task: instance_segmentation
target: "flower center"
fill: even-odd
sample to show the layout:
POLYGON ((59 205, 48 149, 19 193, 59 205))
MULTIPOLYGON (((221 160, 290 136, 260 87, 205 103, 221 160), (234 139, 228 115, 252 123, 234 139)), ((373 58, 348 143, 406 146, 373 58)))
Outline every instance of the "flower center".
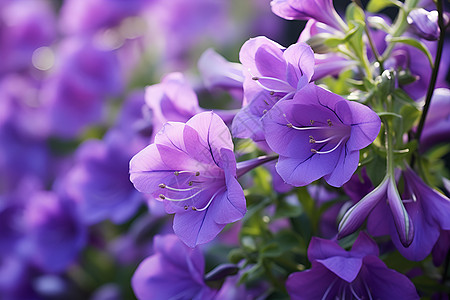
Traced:
POLYGON ((178 203, 188 201, 183 207, 186 211, 190 208, 194 211, 203 211, 207 209, 217 195, 225 186, 223 188, 219 188, 210 198, 203 207, 198 208, 194 204, 199 197, 198 196, 203 192, 214 187, 216 182, 219 178, 205 176, 198 171, 175 171, 174 174, 175 177, 172 185, 161 183, 157 186, 162 190, 158 197, 162 200, 165 200, 178 203), (180 179, 181 175, 189 175, 186 177, 180 179))
POLYGON ((351 128, 348 126, 339 122, 335 123, 330 119, 327 119, 325 122, 317 120, 310 120, 309 122, 312 126, 296 126, 291 123, 287 118, 286 114, 283 114, 287 122, 286 126, 293 129, 300 131, 309 131, 310 135, 308 136, 311 147, 311 152, 314 154, 327 154, 331 153, 340 148, 340 146, 348 140, 350 133, 351 128))

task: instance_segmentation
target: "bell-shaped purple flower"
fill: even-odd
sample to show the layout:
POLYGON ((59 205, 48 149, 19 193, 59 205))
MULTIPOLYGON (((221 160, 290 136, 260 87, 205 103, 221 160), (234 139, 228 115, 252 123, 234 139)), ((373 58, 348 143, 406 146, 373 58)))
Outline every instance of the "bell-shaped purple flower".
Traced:
POLYGON ((420 261, 430 254, 441 233, 450 229, 450 218, 448 217, 450 212, 450 199, 437 191, 431 188, 411 169, 408 166, 403 172, 403 177, 405 182, 404 205, 414 225, 414 238, 410 246, 405 248, 400 242, 397 236, 392 236, 392 240, 399 251, 404 257, 410 260, 420 261))
POLYGON ((30 200, 27 206, 25 220, 30 241, 30 253, 35 264, 45 271, 50 272, 61 272, 73 262, 81 249, 84 247, 86 238, 86 229, 82 223, 75 204, 72 200, 58 195, 52 192, 38 192, 30 200))
POLYGON ((311 83, 296 94, 292 100, 278 102, 262 119, 267 142, 274 152, 280 155, 276 168, 278 172, 286 183, 296 186, 304 186, 322 177, 331 185, 338 187, 348 181, 356 170, 359 160, 359 150, 371 144, 377 136, 381 126, 381 122, 377 114, 365 105, 347 100, 311 83))
POLYGON ((418 36, 427 40, 434 41, 439 38, 440 30, 438 24, 438 13, 436 10, 432 11, 428 11, 422 8, 417 8, 412 10, 409 14, 407 18, 407 22, 408 22, 412 31, 418 35, 418 36))
POLYGON ((223 57, 211 48, 209 48, 200 56, 198 63, 198 68, 200 72, 206 88, 211 90, 217 87, 223 89, 232 91, 237 90, 242 92, 242 88, 244 80, 243 69, 242 65, 238 63, 233 63, 228 61, 223 57))
POLYGON ((100 122, 103 118, 104 102, 109 96, 116 95, 121 91, 122 82, 118 62, 114 52, 101 50, 88 39, 74 39, 65 40, 59 50, 59 59, 56 64, 54 73, 44 84, 41 96, 42 101, 48 109, 48 117, 50 121, 51 130, 53 134, 63 138, 70 138, 76 136, 88 125, 100 122))
POLYGON ((175 213, 173 229, 182 241, 191 247, 208 242, 214 238, 227 224, 241 219, 247 210, 243 191, 236 178, 236 164, 230 132, 222 120, 215 114, 211 112, 204 112, 194 116, 186 123, 168 122, 155 137, 155 142, 134 156, 130 163, 130 179, 138 190, 164 202, 167 213, 175 213))
POLYGON ((217 291, 214 290, 207 286, 204 280, 204 270, 205 264, 203 256, 199 248, 191 249, 187 247, 174 235, 158 236, 154 237, 154 254, 143 261, 138 267, 132 278, 131 284, 138 299, 153 299, 157 300, 174 299, 194 299, 198 300, 207 299, 213 299, 217 291))
POLYGON ((242 47, 240 53, 240 60, 243 66, 245 78, 244 83, 244 108, 238 113, 233 121, 232 130, 234 136, 242 138, 251 138, 255 141, 264 141, 264 132, 260 119, 264 114, 272 108, 275 103, 281 99, 292 99, 295 93, 307 85, 313 76, 314 68, 314 54, 311 48, 305 43, 297 43, 292 45, 286 49, 280 45, 264 37, 258 37, 248 40, 242 47))
POLYGON ((106 135, 103 141, 97 140, 88 140, 83 143, 77 151, 75 165, 69 173, 66 184, 67 190, 79 203, 84 221, 89 224, 94 224, 109 218, 113 223, 122 223, 130 219, 143 202, 142 194, 135 190, 132 184, 129 180, 128 168, 130 159, 137 151, 131 142, 129 138, 117 130, 112 130, 106 135))
POLYGON ((343 217, 339 225, 339 230, 338 239, 352 233, 360 227, 367 218, 368 220, 367 224, 368 232, 375 236, 390 234, 398 237, 404 247, 408 247, 413 242, 415 227, 411 218, 407 211, 398 191, 395 180, 392 176, 386 176, 380 185, 362 199, 348 210, 343 217))
POLYGON ((338 14, 334 8, 332 0, 274 0, 271 2, 272 10, 276 15, 288 20, 306 20, 313 19, 326 24, 338 30, 346 32, 347 26, 338 14))
POLYGON ((347 252, 334 242, 313 237, 308 248, 308 257, 312 264, 312 268, 308 270, 291 274, 286 282, 286 286, 291 299, 296 300, 347 299, 420 299, 413 284, 406 276, 388 268, 378 257, 379 253, 376 243, 365 233, 361 233, 353 245, 351 250, 347 252))
POLYGON ((147 87, 145 94, 146 102, 152 111, 153 115, 153 131, 155 135, 163 126, 167 121, 181 122, 185 122, 193 116, 201 111, 198 102, 197 96, 188 82, 187 82, 182 73, 170 73, 164 77, 160 83, 147 87))

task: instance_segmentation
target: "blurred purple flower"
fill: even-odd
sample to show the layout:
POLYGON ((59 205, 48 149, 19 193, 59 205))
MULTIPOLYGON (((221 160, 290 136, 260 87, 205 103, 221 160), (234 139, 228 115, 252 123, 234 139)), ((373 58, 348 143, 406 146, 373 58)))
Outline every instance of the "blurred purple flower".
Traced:
POLYGON ((132 287, 138 299, 153 299, 157 300, 174 299, 194 299, 198 300, 214 298, 216 291, 207 286, 203 278, 205 264, 203 256, 199 248, 192 249, 187 247, 174 235, 158 236, 154 237, 154 254, 143 261, 138 267, 132 278, 132 287))
POLYGON ((339 230, 338 239, 352 233, 358 229, 362 225, 366 218, 368 218, 367 227, 369 233, 375 236, 390 234, 393 239, 398 237, 404 247, 408 247, 413 241, 416 229, 411 218, 406 209, 397 189, 395 179, 390 176, 386 176, 380 185, 362 199, 347 211, 343 217, 339 225, 339 230), (389 221, 386 221, 387 216, 389 216, 389 221))
POLYGON ((437 241, 432 250, 433 262, 435 266, 440 266, 444 262, 446 257, 450 250, 450 230, 441 230, 439 237, 437 241))
POLYGON ((232 128, 233 136, 244 138, 251 138, 255 141, 264 141, 264 131, 260 120, 263 115, 272 108, 275 103, 281 99, 292 99, 295 93, 307 85, 313 76, 314 68, 314 54, 310 47, 304 43, 293 44, 287 49, 265 37, 257 37, 249 40, 243 45, 240 51, 240 60, 243 66, 245 78, 244 85, 244 98, 243 109, 238 113, 233 121, 232 128))
POLYGON ((439 88, 434 91, 433 95, 420 140, 419 147, 423 153, 432 147, 440 143, 450 143, 450 89, 439 88))
POLYGON ((86 240, 86 229, 82 223, 74 202, 70 199, 56 194, 52 192, 37 192, 31 198, 27 205, 24 220, 26 224, 27 231, 30 242, 30 255, 35 264, 45 271, 53 273, 65 270, 76 258, 79 252, 84 247, 86 240))
MULTIPOLYGON (((86 141, 77 149, 75 166, 70 172, 66 183, 66 187, 71 196, 79 202, 80 207, 84 221, 89 224, 94 224, 109 218, 113 223, 122 223, 130 219, 143 202, 143 198, 141 194, 135 190, 128 177, 129 161, 136 152, 138 147, 132 145, 129 137, 116 130, 112 130, 104 137, 103 141, 97 140, 90 140, 86 141)), ((139 142, 138 146, 142 146, 139 142)))
POLYGON ((332 0, 271 0, 272 11, 277 15, 288 20, 305 20, 314 19, 320 22, 328 25, 336 29, 344 32, 347 30, 347 26, 338 14, 334 8, 332 0))
POLYGON ((130 179, 138 190, 164 202, 167 213, 175 213, 173 229, 182 241, 191 247, 208 242, 214 238, 227 224, 241 219, 246 211, 246 203, 242 189, 236 179, 236 164, 230 132, 221 119, 215 114, 211 112, 203 112, 191 118, 186 124, 175 122, 168 122, 155 137, 155 143, 150 145, 134 156, 130 163, 130 179))
POLYGON ((359 150, 370 145, 377 136, 382 123, 376 113, 366 106, 356 102, 348 101, 341 97, 311 83, 295 95, 293 100, 285 101, 280 101, 262 118, 267 142, 274 152, 280 154, 276 169, 286 183, 296 186, 304 186, 322 177, 331 185, 338 187, 347 182, 356 170, 359 160, 359 150))
POLYGON ((440 30, 437 23, 438 17, 438 13, 436 10, 432 11, 428 11, 422 8, 416 8, 411 11, 407 17, 407 21, 410 26, 411 30, 421 38, 432 41, 439 39, 440 30))
POLYGON ((121 75, 115 53, 110 51, 102 51, 86 40, 78 39, 71 39, 65 41, 58 51, 59 59, 55 67, 55 71, 44 85, 41 98, 48 108, 48 114, 53 134, 63 138, 72 138, 88 125, 102 121, 103 117, 104 103, 107 97, 117 95, 122 89, 121 75))
POLYGON ((151 2, 154 0, 130 0, 126 1, 120 0, 67 0, 63 2, 61 9, 60 27, 63 32, 67 34, 81 34, 79 35, 94 33, 99 30, 103 30, 120 25, 123 20, 128 17, 138 15, 146 4, 151 2))
POLYGON ((24 0, 20 1, 9 1, 1 7, 0 22, 0 57, 2 57, 2 62, 0 65, 0 76, 7 72, 12 72, 32 69, 32 57, 35 50, 41 47, 50 45, 55 40, 56 32, 55 15, 53 9, 48 1, 34 0, 24 0))
POLYGON ((291 274, 287 280, 286 286, 291 299, 296 300, 343 299, 420 299, 413 284, 406 276, 388 268, 378 257, 379 253, 376 243, 365 233, 360 233, 351 250, 347 252, 334 242, 313 237, 308 248, 308 257, 312 264, 312 268, 308 270, 291 274))

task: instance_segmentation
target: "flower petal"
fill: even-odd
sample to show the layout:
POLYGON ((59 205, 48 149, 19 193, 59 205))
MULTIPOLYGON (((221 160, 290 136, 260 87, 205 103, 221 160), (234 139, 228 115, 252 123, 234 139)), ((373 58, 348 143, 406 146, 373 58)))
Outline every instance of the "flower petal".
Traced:
POLYGON ((341 147, 340 154, 338 161, 333 171, 329 174, 324 177, 325 181, 332 186, 337 187, 341 186, 348 181, 349 181, 352 176, 356 170, 358 166, 359 160, 359 150, 353 151, 349 151, 346 144, 344 147, 341 147))

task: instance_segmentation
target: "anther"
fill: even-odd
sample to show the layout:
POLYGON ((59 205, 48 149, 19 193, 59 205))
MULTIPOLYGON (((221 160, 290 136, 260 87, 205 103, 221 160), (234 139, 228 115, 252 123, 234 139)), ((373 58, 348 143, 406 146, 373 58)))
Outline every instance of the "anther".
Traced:
POLYGON ((255 76, 256 77, 252 77, 252 80, 256 81, 260 79, 259 78, 255 76))
POLYGON ((293 128, 293 125, 290 123, 289 122, 286 126, 290 128, 293 128))
POLYGON ((200 176, 200 172, 198 170, 195 174, 195 176, 200 176))
POLYGON ((274 91, 270 91, 270 95, 274 95, 275 92, 274 91))
POLYGON ((310 124, 312 125, 316 122, 314 120, 310 120, 310 124))
POLYGON ((176 176, 178 176, 180 174, 179 171, 175 171, 174 174, 176 176))
POLYGON ((267 112, 267 110, 265 108, 263 111, 263 114, 266 114, 267 112))
POLYGON ((333 125, 330 119, 327 120, 328 126, 332 127, 331 126, 333 125))
POLYGON ((160 186, 158 187, 162 188, 166 188, 166 185, 162 183, 158 185, 160 186))
POLYGON ((314 138, 312 137, 314 136, 309 136, 310 140, 309 138, 309 143, 314 144, 316 142, 314 138))
POLYGON ((270 105, 269 104, 265 99, 263 100, 266 105, 270 105))
POLYGON ((312 148, 311 151, 313 153, 318 153, 318 151, 317 150, 312 148))
POLYGON ((189 181, 188 184, 190 186, 192 186, 193 185, 193 181, 189 181))
POLYGON ((159 197, 160 199, 164 200, 167 198, 162 194, 160 194, 159 197))
POLYGON ((186 204, 184 207, 185 210, 188 210, 188 206, 186 204))
POLYGON ((197 208, 193 206, 192 205, 192 210, 195 211, 197 211, 197 208))

